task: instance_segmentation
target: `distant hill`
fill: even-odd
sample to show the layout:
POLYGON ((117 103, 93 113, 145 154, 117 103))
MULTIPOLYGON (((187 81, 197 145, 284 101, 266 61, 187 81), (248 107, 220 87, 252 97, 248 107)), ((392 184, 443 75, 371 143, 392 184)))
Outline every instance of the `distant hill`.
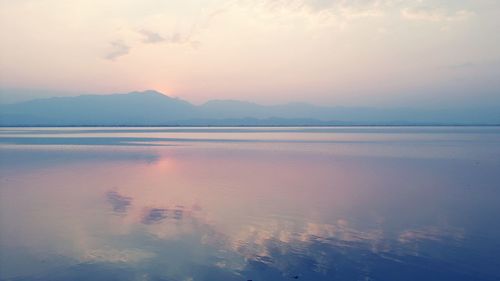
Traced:
POLYGON ((90 126, 95 125, 110 126, 131 125, 152 126, 156 125, 185 126, 189 125, 212 126, 248 126, 339 125, 427 125, 460 124, 465 125, 484 124, 500 124, 500 110, 491 109, 481 110, 425 110, 402 108, 382 109, 363 107, 354 108, 317 106, 305 103, 296 103, 268 106, 233 100, 213 100, 199 106, 194 105, 184 100, 169 97, 161 93, 150 90, 148 91, 106 95, 84 95, 73 97, 61 97, 38 99, 11 104, 0 105, 0 126, 77 126, 81 125, 90 126))

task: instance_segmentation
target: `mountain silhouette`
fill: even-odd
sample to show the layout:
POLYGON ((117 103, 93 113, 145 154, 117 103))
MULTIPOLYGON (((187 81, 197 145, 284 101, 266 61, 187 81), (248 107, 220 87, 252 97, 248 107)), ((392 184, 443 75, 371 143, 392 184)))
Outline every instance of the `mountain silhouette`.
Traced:
POLYGON ((173 98, 153 90, 122 94, 98 95, 84 95, 72 97, 58 97, 32 100, 11 104, 0 105, 0 126, 7 126, 154 126, 158 125, 179 126, 248 126, 339 125, 406 125, 429 124, 500 124, 500 113, 494 109, 481 111, 481 114, 472 114, 466 110, 423 110, 404 108, 381 109, 366 107, 334 107, 320 106, 304 103, 292 103, 267 106, 254 103, 234 100, 213 100, 198 106, 177 98, 173 98))

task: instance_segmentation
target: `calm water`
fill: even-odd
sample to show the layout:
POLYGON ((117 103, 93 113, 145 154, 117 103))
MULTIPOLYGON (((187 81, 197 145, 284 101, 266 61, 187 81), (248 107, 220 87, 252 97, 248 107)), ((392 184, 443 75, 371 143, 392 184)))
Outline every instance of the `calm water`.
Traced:
POLYGON ((266 280, 500 280, 500 128, 429 127, 421 128, 346 127, 334 128, 3 128, 0 134, 0 280, 10 280, 266 280))

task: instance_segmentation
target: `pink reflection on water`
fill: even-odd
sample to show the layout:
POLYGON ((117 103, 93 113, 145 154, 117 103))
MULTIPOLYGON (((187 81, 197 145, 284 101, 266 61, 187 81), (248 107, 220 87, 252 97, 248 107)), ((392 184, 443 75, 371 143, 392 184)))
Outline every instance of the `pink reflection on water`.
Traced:
MULTIPOLYGON (((225 149, 218 146, 200 149, 200 147, 126 148, 137 152, 155 155, 148 158, 134 156, 126 159, 77 161, 22 169, 22 176, 4 186, 3 195, 12 201, 2 200, 2 223, 9 224, 3 243, 69 257, 76 263, 84 261, 99 261, 137 263, 155 257, 158 253, 142 248, 138 234, 160 240, 177 241, 194 236, 200 237, 194 247, 213 247, 224 252, 218 254, 226 260, 217 265, 235 270, 242 267, 242 261, 257 260, 267 263, 272 259, 271 250, 278 248, 283 253, 307 252, 306 248, 315 243, 342 248, 364 247, 375 253, 389 252, 394 248, 382 226, 386 212, 416 210, 412 205, 425 200, 430 208, 438 204, 427 198, 430 191, 438 193, 434 186, 448 182, 417 162, 410 165, 397 159, 388 159, 347 157, 342 154, 342 147, 334 146, 329 148, 339 153, 310 151, 282 150, 278 143, 266 148, 225 149), (132 239, 125 245, 114 245, 113 240, 126 237, 132 239), (235 253, 242 260, 229 262, 235 253)), ((400 244, 416 243, 420 240, 435 237, 440 226, 431 226, 418 231, 402 230, 396 236, 400 244)))

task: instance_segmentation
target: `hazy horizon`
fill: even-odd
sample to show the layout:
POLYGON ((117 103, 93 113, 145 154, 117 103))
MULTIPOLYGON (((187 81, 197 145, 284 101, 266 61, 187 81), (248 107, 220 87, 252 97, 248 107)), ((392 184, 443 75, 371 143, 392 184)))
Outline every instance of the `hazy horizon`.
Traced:
POLYGON ((400 107, 387 108, 367 107, 355 107, 316 105, 309 103, 289 103, 269 105, 262 105, 254 102, 233 100, 211 100, 202 104, 193 104, 183 99, 171 97, 156 91, 151 90, 105 95, 81 95, 77 96, 28 100, 24 102, 0 105, 0 126, 102 126, 106 125, 111 126, 236 126, 309 126, 386 125, 500 125, 500 113, 495 106, 485 107, 443 108, 422 108, 400 107))
POLYGON ((394 109, 407 108, 424 110, 461 109, 476 109, 480 110, 486 108, 493 108, 498 105, 492 103, 477 105, 479 104, 436 104, 430 105, 414 104, 410 105, 406 104, 396 105, 350 105, 330 103, 321 103, 320 101, 308 100, 294 100, 270 102, 258 102, 250 98, 252 97, 239 99, 235 98, 219 98, 215 96, 199 101, 195 101, 178 96, 173 95, 154 89, 139 89, 123 92, 113 92, 97 93, 87 92, 33 89, 12 88, 6 89, 0 88, 0 105, 6 105, 19 103, 41 99, 62 98, 68 97, 93 96, 125 95, 132 93, 156 92, 168 97, 185 101, 195 106, 200 106, 212 101, 231 101, 256 104, 256 105, 269 106, 296 104, 305 104, 317 106, 328 107, 365 108, 388 109, 394 109))
POLYGON ((25 0, 21 1, 1 1, 0 6, 0 35, 4 38, 0 54, 0 89, 19 89, 13 96, 22 99, 27 96, 45 98, 50 91, 63 96, 78 93, 121 93, 146 89, 152 89, 199 104, 211 99, 244 100, 268 105, 292 102, 348 106, 403 107, 482 107, 500 104, 500 40, 500 2, 491 0, 429 0, 409 1, 387 0, 337 1, 315 0, 267 0, 145 1, 40 1, 25 0))

